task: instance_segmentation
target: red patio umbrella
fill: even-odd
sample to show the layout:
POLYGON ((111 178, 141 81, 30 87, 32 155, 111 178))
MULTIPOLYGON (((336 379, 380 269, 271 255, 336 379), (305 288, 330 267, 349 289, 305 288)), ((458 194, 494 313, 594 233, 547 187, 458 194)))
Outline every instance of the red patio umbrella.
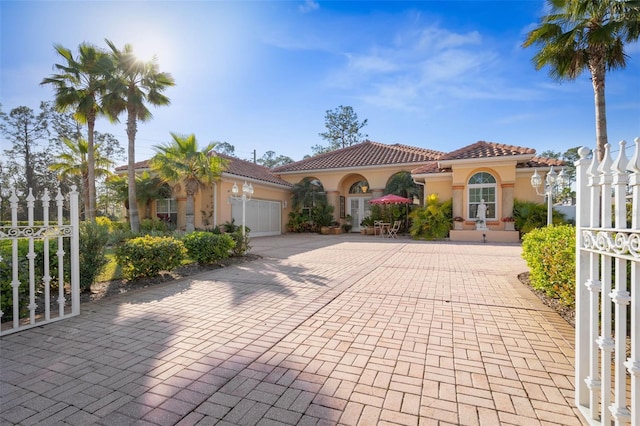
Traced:
POLYGON ((408 226, 408 205, 413 203, 412 199, 407 198, 393 194, 388 194, 383 196, 369 200, 370 205, 371 204, 385 205, 392 204, 403 204, 407 205, 407 213, 405 226, 408 226))
POLYGON ((388 194, 383 196, 369 200, 369 204, 413 204, 413 200, 408 198, 403 197, 393 194, 388 194))

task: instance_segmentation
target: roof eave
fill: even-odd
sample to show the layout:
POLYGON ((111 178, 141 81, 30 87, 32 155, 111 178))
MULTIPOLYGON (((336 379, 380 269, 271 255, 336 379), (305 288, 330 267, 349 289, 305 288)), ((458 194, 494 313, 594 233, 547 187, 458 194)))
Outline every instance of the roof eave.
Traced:
POLYGON ((453 165, 475 163, 479 161, 509 162, 517 161, 516 163, 529 161, 535 157, 535 154, 521 154, 519 155, 510 155, 498 156, 475 158, 463 159, 441 160, 438 161, 439 167, 443 168, 450 167, 453 165))
POLYGON ((332 168, 328 168, 306 169, 294 171, 277 171, 273 174, 284 175, 288 175, 304 173, 333 172, 349 171, 358 170, 367 170, 386 167, 394 168, 401 167, 409 167, 416 168, 429 163, 433 162, 438 160, 427 160, 423 161, 408 163, 377 164, 376 165, 360 166, 355 166, 332 168))
POLYGON ((231 180, 240 180, 262 185, 267 186, 278 188, 291 189, 292 185, 288 185, 271 182, 256 178, 239 175, 227 172, 221 172, 221 178, 225 178, 231 180))

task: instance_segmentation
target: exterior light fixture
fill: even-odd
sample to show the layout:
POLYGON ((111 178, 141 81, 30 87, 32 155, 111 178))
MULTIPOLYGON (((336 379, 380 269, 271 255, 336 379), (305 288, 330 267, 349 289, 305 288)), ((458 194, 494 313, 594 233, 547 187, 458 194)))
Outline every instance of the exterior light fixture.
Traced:
POLYGON ((547 226, 552 225, 552 196, 555 190, 560 191, 569 186, 569 178, 563 167, 560 173, 555 173, 552 165, 544 181, 544 187, 541 192, 540 189, 543 184, 542 178, 536 169, 531 179, 531 185, 536 191, 537 195, 547 197, 547 226))
POLYGON ((239 201, 242 201, 242 236, 244 241, 245 234, 246 222, 245 223, 246 215, 246 202, 250 200, 254 192, 253 186, 245 181, 242 187, 242 194, 239 193, 239 189, 238 185, 234 182, 231 192, 232 192, 232 198, 239 201))

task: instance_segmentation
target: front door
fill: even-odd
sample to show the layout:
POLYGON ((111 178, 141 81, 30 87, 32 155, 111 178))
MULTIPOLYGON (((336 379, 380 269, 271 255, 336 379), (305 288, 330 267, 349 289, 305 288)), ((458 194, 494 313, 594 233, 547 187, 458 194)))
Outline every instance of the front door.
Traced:
POLYGON ((370 196, 362 197, 354 196, 349 198, 349 206, 350 208, 349 213, 352 217, 352 232, 360 232, 360 222, 366 217, 370 215, 370 206, 368 202, 371 198, 370 196))

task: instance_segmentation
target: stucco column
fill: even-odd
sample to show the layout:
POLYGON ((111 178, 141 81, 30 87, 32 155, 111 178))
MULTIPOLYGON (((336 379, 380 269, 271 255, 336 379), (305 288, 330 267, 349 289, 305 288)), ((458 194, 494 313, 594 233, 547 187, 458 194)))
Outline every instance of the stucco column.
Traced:
POLYGON ((452 209, 453 217, 463 217, 464 206, 463 205, 463 195, 464 185, 454 185, 452 188, 452 209))
POLYGON ((334 209, 333 216, 335 220, 339 220, 340 213, 340 209, 339 198, 340 194, 339 191, 327 191, 327 199, 328 203, 334 207, 334 209))
POLYGON ((513 217, 514 197, 514 183, 508 183, 506 184, 502 184, 502 217, 513 217))

